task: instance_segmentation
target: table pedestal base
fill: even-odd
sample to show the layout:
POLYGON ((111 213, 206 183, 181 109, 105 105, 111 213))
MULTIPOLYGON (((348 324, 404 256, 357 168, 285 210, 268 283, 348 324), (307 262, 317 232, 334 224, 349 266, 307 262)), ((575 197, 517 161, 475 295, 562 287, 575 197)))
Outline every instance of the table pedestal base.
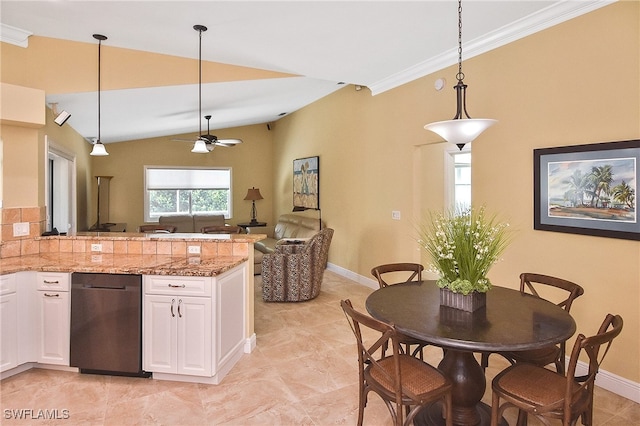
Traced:
MULTIPOLYGON (((452 418, 454 425, 474 426, 479 425, 490 425, 491 407, 481 402, 486 388, 486 381, 483 369, 479 365, 472 352, 446 349, 444 357, 438 367, 453 383, 452 396, 453 405, 452 410, 452 418)), ((417 414, 415 424, 429 424, 444 425, 445 421, 442 417, 442 410, 441 405, 437 403, 417 414)), ((505 421, 499 423, 506 425, 505 421)))
MULTIPOLYGON (((444 426, 446 422, 442 415, 442 407, 440 403, 435 403, 418 413, 414 419, 414 425, 418 426, 421 425, 429 425, 444 426)), ((476 408, 479 421, 478 425, 490 425, 491 415, 491 407, 483 403, 479 403, 476 408)), ((507 421, 503 418, 497 423, 501 426, 509 426, 507 421)), ((454 419, 454 425, 457 424, 454 419)))

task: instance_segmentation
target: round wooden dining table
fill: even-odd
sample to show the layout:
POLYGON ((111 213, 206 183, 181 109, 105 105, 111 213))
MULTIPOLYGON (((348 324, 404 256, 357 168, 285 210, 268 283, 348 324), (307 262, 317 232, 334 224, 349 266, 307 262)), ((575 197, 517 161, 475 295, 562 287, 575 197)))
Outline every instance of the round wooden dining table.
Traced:
MULTIPOLYGON (((576 331, 575 321, 564 309, 546 300, 508 288, 494 286, 486 295, 486 306, 472 313, 440 305, 440 290, 432 279, 420 282, 396 284, 376 290, 366 299, 366 309, 372 317, 385 322, 394 324, 401 333, 444 349, 444 356, 438 367, 453 381, 453 423, 457 425, 490 424, 490 407, 481 402, 486 388, 486 379, 483 371, 473 353, 527 350, 559 343, 571 337, 576 331)), ((439 405, 435 405, 421 412, 414 423, 444 424, 439 405)))

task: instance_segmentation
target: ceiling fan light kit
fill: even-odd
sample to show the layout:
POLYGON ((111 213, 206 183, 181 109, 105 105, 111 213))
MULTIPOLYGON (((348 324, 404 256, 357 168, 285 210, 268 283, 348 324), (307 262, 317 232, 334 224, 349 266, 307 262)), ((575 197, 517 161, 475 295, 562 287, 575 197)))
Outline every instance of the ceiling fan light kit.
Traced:
POLYGON ((457 145, 460 150, 468 143, 472 142, 476 138, 483 132, 497 122, 497 120, 491 119, 472 119, 469 115, 466 109, 466 91, 467 85, 463 83, 464 77, 462 70, 462 7, 461 0, 458 0, 458 72, 456 77, 458 81, 455 87, 457 107, 456 114, 452 120, 441 121, 428 124, 423 127, 439 135, 446 141, 457 145))
POLYGON ((101 115, 101 104, 100 100, 101 88, 101 45, 102 41, 107 40, 106 36, 99 34, 93 34, 93 36, 98 42, 98 135, 93 146, 92 152, 89 154, 92 156, 105 156, 109 155, 105 147, 102 143, 100 139, 101 135, 100 133, 101 115))

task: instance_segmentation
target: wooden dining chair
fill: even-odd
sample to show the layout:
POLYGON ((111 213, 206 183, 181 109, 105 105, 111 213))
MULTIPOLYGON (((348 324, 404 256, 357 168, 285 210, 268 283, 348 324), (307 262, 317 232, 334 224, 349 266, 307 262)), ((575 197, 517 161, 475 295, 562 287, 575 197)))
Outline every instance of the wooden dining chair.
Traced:
MULTIPOLYGON (((522 273, 520 276, 520 292, 524 294, 529 294, 541 298, 546 298, 541 296, 543 286, 552 287, 559 290, 563 294, 562 299, 556 303, 566 311, 570 311, 573 301, 584 293, 583 288, 579 285, 563 279, 541 274, 531 273, 522 273)), ((525 362, 532 363, 539 366, 545 366, 553 363, 558 373, 564 374, 565 370, 566 344, 564 341, 557 345, 552 345, 538 349, 513 352, 499 352, 500 355, 504 357, 512 364, 519 362, 525 362)), ((486 369, 488 365, 489 353, 482 353, 481 366, 486 369)))
MULTIPOLYGON (((423 265, 415 263, 392 263, 375 266, 371 271, 372 275, 377 279, 380 289, 393 284, 404 282, 418 282, 422 280, 422 273, 424 269, 423 265), (401 281, 395 281, 399 276, 401 281), (394 281, 389 278, 393 275, 394 281), (392 284, 388 283, 385 279, 389 280, 392 284)), ((424 359, 424 347, 428 345, 420 340, 404 335, 399 336, 401 345, 404 345, 404 349, 405 353, 424 359), (411 348, 415 346, 413 350, 411 348)), ((383 347, 383 355, 387 348, 383 347)))
POLYGON ((139 226, 138 231, 144 233, 175 233, 177 228, 171 225, 151 224, 153 225, 143 225, 139 226))
POLYGON ((491 426, 497 426, 506 408, 514 407, 519 410, 519 424, 526 424, 526 415, 530 414, 535 416, 545 424, 549 424, 548 419, 560 419, 565 426, 572 425, 581 417, 583 425, 588 426, 593 425, 593 397, 596 374, 613 341, 621 332, 623 325, 622 316, 608 314, 596 334, 590 337, 579 334, 573 347, 566 375, 529 363, 518 363, 507 368, 498 374, 492 381, 492 405, 491 426), (589 365, 587 374, 583 376, 576 376, 576 370, 579 357, 583 352, 587 355, 589 365), (601 346, 605 346, 604 351, 600 354, 601 346), (500 406, 500 399, 506 401, 500 406))
POLYGON ((200 231, 201 233, 210 234, 237 234, 242 233, 242 228, 238 226, 228 225, 215 225, 213 226, 206 226, 201 228, 200 231))
POLYGON ((418 412, 433 402, 441 400, 447 426, 452 426, 452 385, 448 378, 436 368, 421 360, 401 352, 397 332, 393 325, 385 323, 355 310, 350 300, 342 300, 341 305, 356 339, 358 352, 359 388, 358 426, 363 424, 364 412, 369 392, 373 391, 382 398, 390 413, 395 426, 410 425, 418 412), (371 345, 365 343, 363 337, 363 329, 370 329, 378 332, 382 335, 371 345), (381 350, 385 344, 392 348, 391 355, 382 355, 381 350))
POLYGON ((421 276, 424 269, 423 265, 415 263, 391 263, 389 264, 383 264, 372 268, 371 273, 378 281, 380 288, 386 287, 391 284, 387 283, 383 276, 390 276, 394 273, 394 278, 398 277, 402 273, 409 273, 407 278, 405 278, 407 275, 402 275, 404 281, 392 281, 392 284, 402 282, 421 281, 421 276))

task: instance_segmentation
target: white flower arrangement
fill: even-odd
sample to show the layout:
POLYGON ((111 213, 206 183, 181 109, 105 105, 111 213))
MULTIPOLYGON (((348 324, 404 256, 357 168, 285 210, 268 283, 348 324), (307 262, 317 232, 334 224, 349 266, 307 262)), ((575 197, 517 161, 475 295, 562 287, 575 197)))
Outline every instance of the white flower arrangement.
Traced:
POLYGON ((498 221, 495 215, 487 217, 484 206, 477 210, 473 208, 447 214, 431 214, 429 222, 418 230, 419 234, 418 242, 429 254, 433 262, 427 270, 436 273, 441 277, 437 281, 437 285, 442 288, 446 288, 454 292, 466 295, 474 291, 483 293, 489 290, 492 286, 487 274, 491 266, 498 261, 500 256, 508 244, 510 237, 507 229, 509 224, 498 221))

